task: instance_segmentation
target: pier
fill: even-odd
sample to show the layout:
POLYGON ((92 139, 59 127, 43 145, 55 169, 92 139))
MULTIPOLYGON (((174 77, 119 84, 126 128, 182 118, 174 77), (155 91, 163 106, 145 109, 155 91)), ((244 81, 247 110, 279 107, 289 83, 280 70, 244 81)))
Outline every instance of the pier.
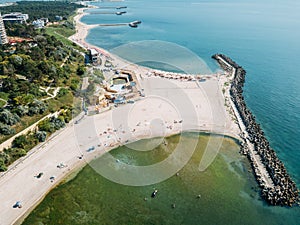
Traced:
POLYGON ((97 24, 94 26, 104 26, 102 27, 111 26, 129 26, 133 28, 139 27, 138 26, 138 24, 142 23, 139 21, 132 21, 134 22, 125 23, 121 23, 105 24, 97 24))
POLYGON ((141 21, 132 21, 134 22, 120 23, 111 23, 99 24, 87 25, 90 26, 92 28, 99 26, 107 27, 108 26, 127 26, 134 27, 138 27, 138 24, 141 24, 141 21))
POLYGON ((111 6, 102 6, 98 8, 101 9, 119 9, 117 10, 121 9, 125 9, 128 7, 126 6, 119 6, 115 7, 111 6))
POLYGON ((255 118, 251 112, 247 107, 243 95, 243 88, 245 80, 246 71, 230 58, 222 54, 216 54, 211 57, 217 60, 222 69, 231 75, 230 79, 231 85, 229 90, 231 99, 229 100, 241 131, 241 137, 243 140, 241 147, 241 153, 247 156, 250 162, 257 181, 261 189, 261 195, 270 205, 292 206, 299 203, 299 192, 294 181, 291 178, 287 172, 283 163, 278 158, 275 152, 271 147, 260 126, 255 120, 255 118))
POLYGON ((105 26, 103 27, 110 26, 128 26, 129 23, 116 23, 112 24, 98 24, 95 26, 105 26))
POLYGON ((113 14, 118 15, 122 15, 128 13, 126 11, 122 11, 112 12, 108 11, 106 12, 100 11, 102 12, 90 12, 86 14, 96 14, 111 15, 115 15, 113 14))

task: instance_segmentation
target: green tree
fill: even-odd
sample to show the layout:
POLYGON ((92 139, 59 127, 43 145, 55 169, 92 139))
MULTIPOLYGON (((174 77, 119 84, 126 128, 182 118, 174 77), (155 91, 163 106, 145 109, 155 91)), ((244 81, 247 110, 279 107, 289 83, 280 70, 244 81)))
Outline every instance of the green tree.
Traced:
POLYGON ((39 142, 44 142, 46 140, 47 134, 45 131, 38 131, 36 134, 36 138, 37 138, 39 142))
POLYGON ((0 123, 0 134, 4 135, 8 135, 15 134, 15 129, 10 127, 11 126, 5 125, 7 124, 0 123))
POLYGON ((53 124, 55 129, 58 130, 61 128, 65 127, 65 123, 64 118, 63 116, 58 116, 60 117, 55 118, 57 117, 52 117, 50 118, 50 122, 53 124))
POLYGON ((58 93, 58 97, 61 97, 69 93, 68 89, 64 88, 61 88, 58 93))
POLYGON ((21 117, 25 116, 28 112, 28 106, 20 105, 19 105, 13 109, 12 112, 16 114, 20 117, 21 117))
POLYGON ((26 105, 33 102, 34 98, 34 95, 30 94, 22 94, 22 95, 15 97, 14 100, 15 105, 26 105))
POLYGON ((12 54, 9 58, 10 63, 12 63, 15 67, 19 67, 22 66, 23 62, 23 58, 21 56, 13 54, 13 56, 12 54))
POLYGON ((3 159, 0 157, 0 172, 3 172, 7 170, 7 168, 5 164, 3 159))
POLYGON ((11 163, 20 158, 26 155, 27 151, 22 148, 9 148, 6 152, 9 154, 10 158, 10 163, 11 163))
POLYGON ((27 139, 26 135, 21 135, 17 137, 16 137, 12 143, 12 146, 15 148, 20 148, 24 149, 28 144, 30 144, 28 139, 27 139))
POLYGON ((72 79, 71 81, 71 85, 70 86, 71 90, 75 91, 78 90, 79 86, 79 80, 77 79, 72 79))
POLYGON ((40 61, 44 60, 45 56, 44 51, 43 53, 42 49, 38 46, 31 48, 31 50, 29 54, 31 58, 35 61, 40 61))
POLYGON ((83 65, 79 65, 76 71, 77 75, 81 76, 85 74, 86 70, 84 66, 83 65))
POLYGON ((32 115, 36 114, 40 114, 44 113, 47 109, 47 107, 45 103, 41 101, 37 100, 33 101, 29 106, 29 110, 28 115, 32 116, 32 115))
POLYGON ((43 131, 47 132, 52 133, 55 131, 54 125, 51 123, 49 119, 45 119, 38 124, 39 131, 43 131))
POLYGON ((10 163, 11 159, 10 155, 7 153, 8 149, 4 149, 4 150, 0 152, 0 160, 2 160, 5 165, 8 165, 10 163))
POLYGON ((9 110, 5 109, 1 112, 0 113, 0 122, 1 122, 7 125, 13 125, 20 121, 19 115, 18 117, 17 115, 10 112, 9 110))

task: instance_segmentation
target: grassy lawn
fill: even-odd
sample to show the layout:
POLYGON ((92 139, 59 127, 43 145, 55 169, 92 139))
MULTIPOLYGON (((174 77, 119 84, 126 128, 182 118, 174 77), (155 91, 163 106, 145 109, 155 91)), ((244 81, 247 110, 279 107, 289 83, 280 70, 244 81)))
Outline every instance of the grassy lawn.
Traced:
MULTIPOLYGON (((65 36, 60 33, 61 32, 63 31, 61 30, 65 28, 52 27, 48 27, 45 29, 47 34, 50 35, 54 36, 63 43, 67 45, 71 45, 72 47, 72 42, 65 36)), ((68 30, 70 29, 66 28, 64 29, 68 29, 68 30)), ((70 31, 69 32, 70 34, 70 31)))
POLYGON ((72 93, 70 92, 65 95, 61 97, 56 97, 53 99, 47 100, 48 107, 51 112, 53 112, 57 111, 63 107, 68 106, 74 105, 73 104, 73 100, 74 98, 72 93))
POLYGON ((51 32, 56 32, 57 34, 66 38, 67 38, 72 35, 75 34, 75 29, 71 29, 71 28, 64 27, 61 25, 52 25, 54 26, 50 26, 45 29, 49 30, 48 29, 53 31, 51 32))
POLYGON ((72 46, 73 48, 78 50, 84 52, 85 50, 79 46, 75 44, 72 44, 74 43, 67 38, 75 33, 75 30, 73 29, 68 28, 60 26, 55 27, 53 26, 50 27, 46 27, 45 29, 47 34, 50 35, 54 36, 65 45, 72 46))

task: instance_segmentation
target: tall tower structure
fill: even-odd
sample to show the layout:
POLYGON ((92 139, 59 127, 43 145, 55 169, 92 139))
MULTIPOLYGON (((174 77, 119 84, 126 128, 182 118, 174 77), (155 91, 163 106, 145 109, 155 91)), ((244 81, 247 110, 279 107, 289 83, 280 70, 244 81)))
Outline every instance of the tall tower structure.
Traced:
POLYGON ((8 41, 5 29, 4 23, 0 12, 0 45, 8 43, 8 41))

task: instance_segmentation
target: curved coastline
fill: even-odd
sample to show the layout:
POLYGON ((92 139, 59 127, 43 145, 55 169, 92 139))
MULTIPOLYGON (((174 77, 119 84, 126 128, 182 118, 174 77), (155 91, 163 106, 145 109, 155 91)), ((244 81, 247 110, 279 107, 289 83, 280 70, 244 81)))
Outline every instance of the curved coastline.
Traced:
MULTIPOLYGON (((232 72, 232 70, 237 71, 234 78, 239 77, 239 78, 234 80, 234 84, 237 88, 244 83, 245 75, 245 71, 239 66, 227 57, 223 59, 231 66, 229 66, 223 63, 222 69, 232 72)), ((104 55, 108 56, 112 55, 103 49, 91 45, 85 42, 84 39, 87 34, 89 29, 95 27, 94 25, 85 25, 83 24, 82 27, 78 28, 77 33, 83 30, 83 32, 79 39, 76 40, 76 34, 70 38, 73 42, 85 48, 96 48, 103 52, 104 55)), ((263 196, 269 201, 270 198, 270 204, 272 204, 271 200, 276 203, 274 205, 278 204, 285 205, 289 204, 282 204, 282 199, 278 200, 278 189, 274 189, 264 188, 263 196)), ((60 183, 60 182, 72 173, 73 173, 86 164, 86 161, 77 161, 73 166, 70 162, 70 170, 64 172, 61 177, 57 177, 56 185, 60 183)), ((264 133, 260 130, 257 130, 256 126, 248 129, 254 129, 253 133, 251 141, 262 138, 258 140, 263 140, 268 144, 267 140, 261 137, 261 132, 264 133), (255 134, 259 131, 260 131, 257 138, 255 134)), ((48 191, 41 196, 39 198, 30 208, 26 213, 28 215, 35 205, 37 205, 51 189, 52 189, 56 186, 52 186, 48 191)), ((259 170, 255 170, 255 165, 253 162, 256 161, 252 159, 252 165, 256 176, 259 182, 261 175, 259 174, 259 170)), ((241 143, 241 138, 240 138, 233 134, 229 133, 224 135, 228 136, 241 143)), ((251 160, 251 158, 247 144, 244 144, 243 144, 242 148, 251 160)), ((282 163, 279 161, 282 165, 285 172, 288 177, 288 185, 295 185, 288 175, 282 163)), ((78 14, 77 20, 76 24, 80 23, 82 24, 79 20, 84 15, 82 10, 82 14, 78 14)), ((199 128, 198 132, 202 132, 215 133, 212 131, 206 131, 200 128, 199 128)), ((233 97, 232 100, 236 102, 238 98, 233 97)), ((272 154, 271 160, 267 161, 270 163, 274 159, 272 154)), ((17 223, 20 223, 22 219, 19 218, 17 223)), ((93 154, 90 158, 91 160, 96 154, 93 154)), ((246 143, 244 135, 242 140, 246 143)), ((261 144, 255 142, 258 147, 261 144)), ((112 149, 117 147, 117 145, 110 148, 112 149)), ((288 192, 284 192, 284 194, 291 194, 288 192)), ((272 150, 276 157, 277 159, 275 152, 272 150)), ((97 154, 102 154, 102 153, 97 152, 97 154)), ((23 214, 23 219, 26 214, 23 214)), ((220 133, 215 132, 216 135, 220 133)), ((274 167, 270 167, 269 170, 273 168, 274 167)), ((295 193, 294 190, 290 192, 295 193)), ((261 185, 264 185, 262 181, 261 185)), ((283 186, 279 188, 285 188, 283 186)), ((283 189, 279 189, 280 192, 283 189)), ((274 178, 271 176, 272 180, 274 178)), ((173 135, 177 133, 173 133, 173 135)), ((282 169, 282 167, 279 168, 282 169)))
MULTIPOLYGON (((79 126, 83 125, 86 129, 85 131, 89 131, 87 124, 91 118, 85 117, 83 121, 76 125, 72 122, 54 138, 54 135, 44 144, 33 149, 34 154, 30 154, 24 161, 19 161, 12 165, 4 176, 0 180, 1 189, 7 193, 1 205, 0 223, 20 224, 26 215, 28 215, 33 208, 42 201, 46 194, 58 185, 68 176, 73 173, 93 159, 100 156, 106 152, 119 146, 123 143, 116 141, 106 146, 96 147, 95 152, 87 153, 85 150, 92 145, 90 137, 87 135, 85 140, 81 140, 83 144, 83 152, 78 151, 79 146, 79 142, 74 134, 74 126, 79 126), (11 206, 16 200, 21 200, 23 205, 22 209, 14 210, 11 206), (33 175, 42 171, 44 172, 44 179, 36 180, 33 175), (62 162, 69 166, 58 170, 57 165, 62 162), (56 180, 52 183, 46 178, 54 175, 56 180), (24 187, 22 195, 16 191, 20 187, 24 187), (82 153, 85 155, 83 160, 78 157, 82 153)), ((144 73, 150 70, 150 69, 141 66, 133 65, 118 57, 109 53, 103 49, 91 45, 85 42, 84 39, 92 25, 85 25, 79 21, 83 14, 83 9, 79 9, 82 10, 75 18, 76 24, 76 34, 69 39, 75 43, 85 48, 95 48, 100 51, 106 57, 112 57, 115 63, 119 65, 129 64, 134 69, 142 68, 144 73)), ((210 118, 204 118, 204 120, 194 124, 190 127, 184 129, 185 132, 191 130, 200 132, 213 133, 229 136, 238 140, 239 138, 232 120, 225 130, 215 126, 210 120, 210 118)), ((191 79, 190 75, 182 75, 183 81, 176 79, 172 73, 160 74, 162 72, 155 70, 151 70, 158 73, 157 77, 153 74, 152 78, 160 83, 164 81, 171 80, 183 88, 187 87, 191 90, 200 90, 196 82, 191 79)), ((131 140, 132 141, 139 139, 155 137, 159 136, 159 132, 155 133, 150 136, 147 132, 148 127, 143 127, 139 134, 136 133, 131 140)), ((170 136, 184 131, 176 127, 175 128, 173 121, 178 118, 167 114, 168 125, 171 124, 175 129, 169 129, 165 136, 170 136)), ((99 121, 110 117, 110 110, 96 116, 99 121)), ((193 97, 193 104, 199 104, 203 96, 193 97)), ((212 82, 214 85, 218 84, 217 76, 213 76, 210 81, 204 83, 212 82)), ((101 132, 107 130, 108 124, 102 124, 99 128, 101 132)), ((199 112, 205 112, 206 104, 202 109, 198 108, 199 112)), ((140 81, 148 79, 146 74, 140 81)), ((95 137, 99 137, 97 132, 95 137)), ((219 90, 213 93, 219 93, 219 90)), ((216 86, 208 86, 212 88, 216 86)), ((223 96, 217 95, 221 98, 223 96)))
POLYGON ((232 80, 230 88, 230 93, 232 104, 242 132, 241 136, 243 140, 243 143, 241 149, 241 153, 247 156, 251 164, 257 181, 261 189, 261 195, 270 205, 292 206, 299 203, 299 191, 297 188, 295 183, 287 172, 287 171, 284 165, 278 158, 275 152, 271 147, 260 126, 255 120, 255 118, 251 112, 247 107, 243 95, 243 88, 245 80, 246 71, 230 58, 222 54, 216 54, 212 56, 218 62, 222 69, 232 74, 232 80))

